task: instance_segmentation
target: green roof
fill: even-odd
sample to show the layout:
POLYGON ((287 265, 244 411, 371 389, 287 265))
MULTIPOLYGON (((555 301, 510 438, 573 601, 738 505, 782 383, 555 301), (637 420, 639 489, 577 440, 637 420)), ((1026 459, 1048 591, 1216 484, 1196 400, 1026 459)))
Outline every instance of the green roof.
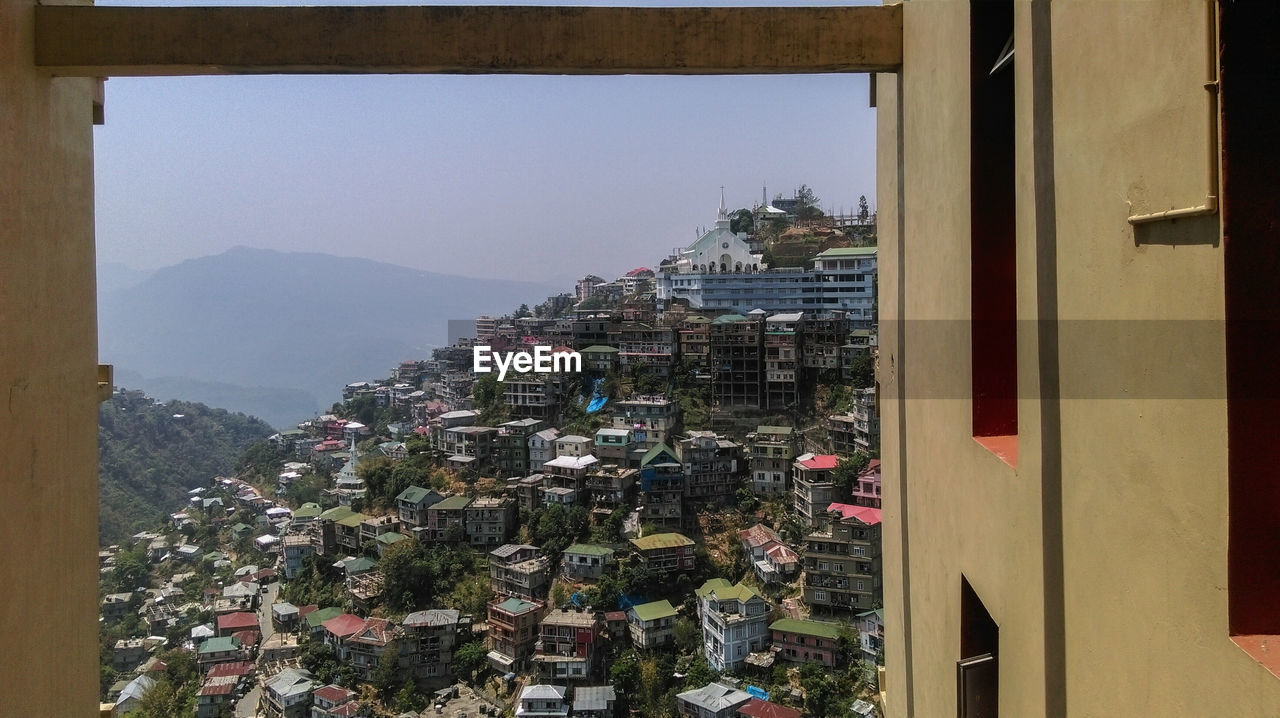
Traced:
POLYGON ((677 615, 677 611, 667 599, 633 606, 631 610, 634 612, 638 619, 646 622, 677 615))
POLYGON ((293 429, 280 432, 281 436, 285 436, 289 437, 302 435, 306 433, 301 430, 297 429, 293 429))
POLYGON ((231 527, 233 532, 238 533, 252 530, 252 527, 246 524, 242 523, 238 523, 231 527))
POLYGON ((675 463, 679 463, 676 452, 664 442, 662 442, 649 449, 644 455, 641 461, 641 466, 646 466, 664 452, 670 455, 675 461, 675 463))
POLYGON ((875 615, 883 621, 883 608, 879 608, 857 614, 858 618, 865 617, 871 615, 875 615))
POLYGON ((723 324, 740 322, 748 320, 746 316, 739 314, 726 314, 715 318, 711 323, 714 324, 723 324))
POLYGON ((702 587, 695 589, 695 594, 700 598, 706 597, 714 590, 717 599, 746 601, 753 597, 760 596, 754 589, 741 583, 732 586, 725 578, 713 578, 704 583, 702 587))
POLYGON ((391 545, 410 537, 398 532, 387 532, 377 536, 376 539, 379 543, 386 545, 391 545))
POLYGON ((784 632, 826 638, 834 640, 838 637, 839 627, 833 624, 801 619, 786 618, 773 622, 769 629, 784 632))
POLYGON ((336 521, 336 523, 346 527, 354 528, 359 526, 361 522, 369 518, 367 515, 360 513, 353 513, 345 517, 336 521))
POLYGON ((498 604, 497 608, 512 614, 519 614, 536 607, 534 604, 516 597, 512 597, 498 604))
POLYGON ((309 627, 314 628, 318 627, 323 623, 344 613, 342 609, 338 607, 329 607, 311 612, 305 617, 309 627))
POLYGON ((699 324, 705 324, 711 321, 705 317, 701 315, 691 315, 686 317, 683 321, 686 323, 699 324))
POLYGON ((459 495, 446 498, 430 507, 432 510, 461 510, 466 508, 471 502, 471 498, 465 495, 459 495))
POLYGON ((878 247, 873 246, 871 247, 854 247, 834 248, 828 249, 816 255, 815 258, 852 257, 876 256, 878 247))
POLYGON ((352 574, 361 572, 370 571, 376 567, 376 562, 367 557, 360 557, 345 563, 345 570, 348 574, 352 574))
POLYGON ((423 500, 429 492, 428 489, 414 485, 411 485, 399 494, 396 498, 397 501, 404 501, 412 503, 417 503, 423 500))
POLYGON ((593 345, 580 350, 580 353, 619 353, 619 349, 605 345, 593 345))
POLYGON ((789 435, 793 433, 793 428, 785 426, 771 426, 763 425, 756 428, 756 433, 761 434, 770 434, 789 435))
POLYGON ((238 650, 242 647, 238 638, 232 637, 215 637, 207 640, 201 643, 197 652, 199 654, 205 654, 238 650))
POLYGON ((565 549, 564 553, 569 554, 573 554, 597 556, 605 556, 610 555, 614 552, 607 547, 590 544, 575 544, 565 549))
POLYGON ((320 506, 312 502, 307 502, 295 511, 293 515, 295 519, 300 518, 313 518, 317 517, 321 514, 322 510, 320 506))
POLYGON ((644 550, 648 550, 664 548, 670 548, 694 545, 696 543, 682 534, 673 532, 671 533, 661 533, 630 540, 637 549, 644 550))
POLYGON ((331 520, 335 522, 352 515, 355 513, 351 508, 344 506, 338 506, 327 510, 319 514, 318 518, 322 520, 331 520))

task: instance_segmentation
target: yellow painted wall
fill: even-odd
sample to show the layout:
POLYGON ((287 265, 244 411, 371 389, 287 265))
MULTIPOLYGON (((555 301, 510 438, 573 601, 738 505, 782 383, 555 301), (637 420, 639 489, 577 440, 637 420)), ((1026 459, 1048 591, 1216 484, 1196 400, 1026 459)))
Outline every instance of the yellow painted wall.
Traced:
POLYGON ((1223 270, 1217 217, 1153 224, 1134 234, 1127 215, 1202 204, 1206 193, 1208 20, 1203 0, 1063 0, 1016 3, 1018 303, 1019 333, 1019 462, 1015 471, 970 439, 970 404, 963 397, 970 380, 968 329, 920 320, 966 318, 970 294, 969 220, 968 1, 914 0, 904 5, 904 64, 899 80, 882 76, 878 84, 881 327, 882 443, 885 501, 886 692, 890 716, 955 716, 961 574, 967 577, 1000 627, 1000 712, 1007 716, 1043 716, 1064 704, 1070 716, 1167 716, 1207 709, 1232 716, 1271 716, 1280 711, 1280 681, 1235 647, 1228 637, 1226 593, 1227 507, 1223 317, 1223 270), (1046 613, 1045 554, 1061 536, 1063 587, 1050 578, 1049 606, 1060 600, 1065 610, 1046 613), (1034 318, 1072 319, 1058 325, 1058 349, 1041 355, 1034 318), (1038 402, 1040 379, 1052 377, 1059 366, 1062 405, 1038 402), (1065 625, 1063 649, 1054 651, 1053 625, 1065 625), (1055 468, 1061 463, 1061 506, 1054 500, 1055 468), (1056 513, 1064 529, 1043 539, 1056 513), (899 530, 905 514, 907 563, 899 530))
POLYGON ((32 69, 32 0, 0 0, 0 446, 0 479, 6 515, 0 527, 0 631, 5 647, 0 653, 0 712, 15 716, 92 716, 98 705, 97 664, 97 508, 96 333, 92 166, 92 79, 53 79, 32 69))

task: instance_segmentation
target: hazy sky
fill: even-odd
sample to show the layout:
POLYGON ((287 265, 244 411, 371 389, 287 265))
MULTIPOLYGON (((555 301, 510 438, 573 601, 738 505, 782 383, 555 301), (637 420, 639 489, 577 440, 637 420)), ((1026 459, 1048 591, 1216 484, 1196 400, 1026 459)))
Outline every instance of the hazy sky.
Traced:
POLYGON ((671 250, 694 240, 696 227, 713 224, 722 184, 730 210, 760 201, 762 183, 771 197, 807 183, 829 209, 853 209, 864 193, 874 205, 874 122, 865 75, 715 77, 320 76, 111 79, 106 83, 106 125, 95 128, 99 259, 150 269, 240 245, 357 256, 452 274, 567 282, 589 272, 611 278, 637 266, 652 266, 671 250))

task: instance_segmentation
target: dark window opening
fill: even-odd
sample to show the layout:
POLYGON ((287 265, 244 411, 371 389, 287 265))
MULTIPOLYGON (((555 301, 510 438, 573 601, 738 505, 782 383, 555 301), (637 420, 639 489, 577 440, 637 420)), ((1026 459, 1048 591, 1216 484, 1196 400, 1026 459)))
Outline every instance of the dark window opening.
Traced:
POLYGON ((1280 23, 1280 3, 1219 3, 1220 110, 1222 166, 1222 208, 1225 284, 1229 505, 1228 599, 1230 631, 1236 642, 1280 676, 1280 657, 1275 650, 1280 641, 1280 565, 1280 483, 1274 474, 1280 463, 1280 383, 1280 295, 1274 281, 1280 274, 1280 152, 1273 138, 1280 121, 1280 95, 1274 91, 1280 81, 1280 48, 1267 31, 1280 23))
POLYGON ((971 59, 971 258, 972 434, 1010 464, 1016 464, 1017 404, 1015 213, 1015 133, 1014 129, 1013 0, 971 0, 971 59), (996 436, 997 441, 981 441, 996 436))
POLYGON ((957 663, 957 702, 959 718, 998 718, 998 662, 999 628, 966 578, 961 576, 961 632, 960 659, 957 663))

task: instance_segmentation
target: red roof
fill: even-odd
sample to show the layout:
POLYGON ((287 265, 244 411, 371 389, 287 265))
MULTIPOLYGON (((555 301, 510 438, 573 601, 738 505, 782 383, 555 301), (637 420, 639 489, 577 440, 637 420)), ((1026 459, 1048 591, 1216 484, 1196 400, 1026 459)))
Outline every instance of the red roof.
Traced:
POLYGON ((364 627, 364 620, 357 616, 350 614, 342 614, 326 621, 322 624, 323 628, 328 632, 340 638, 345 638, 355 634, 364 627))
POLYGON ((788 547, 780 543, 775 542, 765 548, 765 554, 773 558, 776 563, 791 563, 798 562, 798 554, 788 547))
POLYGON ((738 707, 737 712, 738 716, 749 716, 753 718, 802 718, 802 713, 797 710, 758 699, 753 697, 750 701, 738 707))
POLYGON ((635 276, 641 273, 653 271, 645 267, 640 267, 634 269, 627 272, 625 276, 635 276))
POLYGON ((840 513, 843 519, 855 519, 866 525, 878 525, 881 521, 881 510, 876 508, 857 506, 840 503, 833 503, 827 507, 827 512, 836 512, 840 513))
POLYGON ((773 530, 762 524, 756 524, 749 528, 740 532, 740 538, 745 541, 753 548, 759 548, 771 542, 777 542, 780 538, 773 530))
POLYGON ((260 639, 260 632, 257 630, 246 630, 233 633, 231 637, 238 638, 242 646, 255 646, 260 639))
POLYGON ((340 686, 334 685, 327 685, 314 691, 313 697, 325 700, 335 705, 350 700, 355 697, 356 693, 340 686))
POLYGON ((567 353, 573 353, 575 350, 570 347, 564 345, 560 345, 553 348, 551 351, 552 354, 567 353))
POLYGON ((162 672, 166 671, 168 667, 166 662, 161 660, 156 660, 149 670, 149 672, 162 672))
POLYGON ((839 461, 837 455, 816 455, 807 460, 800 461, 801 465, 807 468, 817 470, 827 470, 834 469, 839 461))
POLYGON ((254 629, 259 628, 259 623, 257 615, 251 612, 238 612, 221 615, 217 617, 217 627, 219 634, 226 630, 236 630, 249 628, 254 629))
POLYGON ((303 618, 312 612, 318 610, 318 605, 314 604, 298 607, 299 618, 303 618))
POLYGON ((360 712, 362 707, 358 701, 353 701, 333 708, 329 711, 331 715, 345 717, 350 717, 357 716, 360 712))
POLYGON ((231 695, 239 681, 234 677, 222 677, 206 681, 202 686, 199 693, 202 696, 231 695))
POLYGON ((247 661, 237 661, 217 664, 211 667, 207 673, 207 677, 230 676, 241 676, 253 672, 254 668, 254 663, 247 661))
POLYGON ((605 618, 607 622, 622 621, 627 621, 627 616, 625 611, 612 611, 605 613, 605 618))
POLYGON ((385 645, 393 639, 393 627, 388 620, 380 618, 370 618, 365 620, 356 633, 349 639, 355 642, 377 645, 385 645))

